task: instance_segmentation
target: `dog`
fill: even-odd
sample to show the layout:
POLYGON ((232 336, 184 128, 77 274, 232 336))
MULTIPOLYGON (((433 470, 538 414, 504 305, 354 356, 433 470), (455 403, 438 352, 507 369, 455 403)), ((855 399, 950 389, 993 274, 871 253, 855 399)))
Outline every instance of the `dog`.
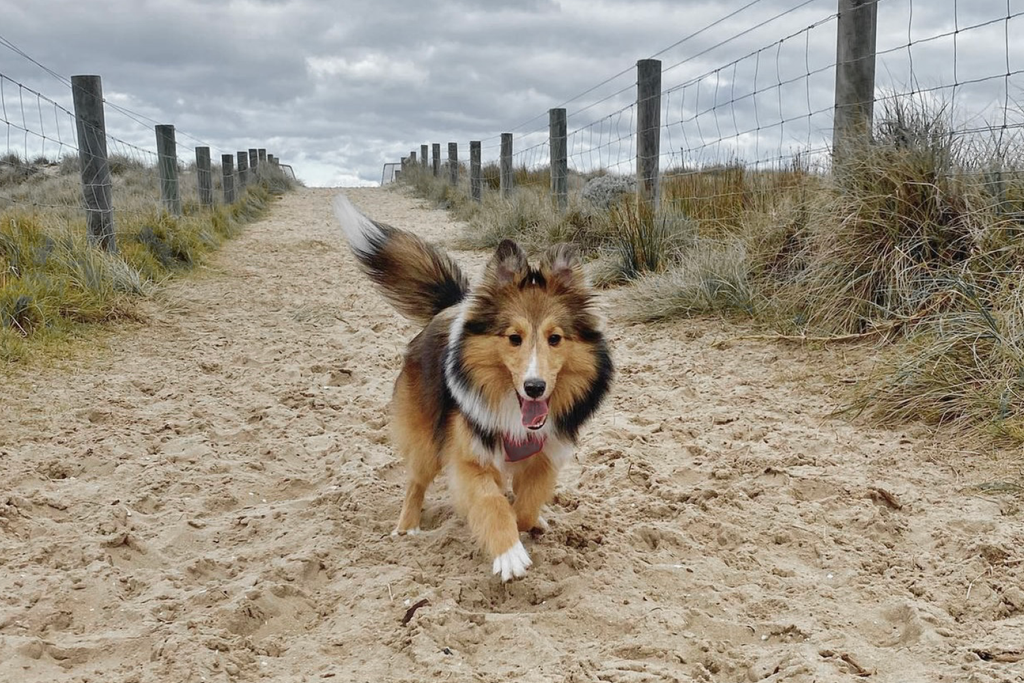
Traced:
POLYGON ((519 537, 520 532, 547 528, 540 509, 553 498, 558 472, 570 458, 580 430, 606 397, 613 377, 613 366, 600 315, 576 249, 565 243, 549 248, 532 267, 524 251, 512 240, 502 240, 486 266, 481 280, 473 286, 450 256, 415 235, 364 217, 342 193, 335 200, 335 212, 359 265, 399 312, 424 328, 408 343, 391 402, 392 442, 406 465, 408 480, 404 503, 393 535, 418 533, 425 491, 444 466, 449 468, 456 507, 466 520, 473 536, 492 559, 491 570, 504 582, 524 576, 532 562, 519 537), (514 495, 511 503, 505 492, 509 482, 514 495))

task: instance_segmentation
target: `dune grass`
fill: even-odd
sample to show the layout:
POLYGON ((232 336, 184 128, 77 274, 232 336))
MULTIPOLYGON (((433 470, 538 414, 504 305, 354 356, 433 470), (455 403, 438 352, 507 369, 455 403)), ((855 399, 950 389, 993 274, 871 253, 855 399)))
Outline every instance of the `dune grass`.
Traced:
POLYGON ((138 318, 137 298, 149 294, 162 280, 197 266, 226 239, 236 235, 244 224, 264 215, 274 195, 289 190, 292 182, 277 169, 265 169, 235 204, 201 208, 193 176, 186 173, 181 178, 183 216, 173 216, 160 209, 155 169, 126 159, 112 158, 117 253, 106 253, 87 242, 75 160, 58 163, 34 163, 35 172, 22 174, 23 181, 6 185, 0 205, 0 365, 22 360, 35 352, 61 353, 71 339, 89 334, 88 325, 138 318))
POLYGON ((930 315, 919 323, 887 353, 881 366, 868 381, 861 384, 847 412, 866 415, 883 424, 896 424, 917 420, 950 426, 960 431, 979 427, 993 436, 1014 443, 1024 443, 1024 297, 1019 289, 1020 270, 997 280, 979 284, 975 275, 950 283, 946 293, 951 299, 946 309, 930 315))
POLYGON ((571 173, 569 205, 564 212, 556 211, 548 194, 549 181, 548 169, 514 168, 514 191, 505 199, 497 191, 497 168, 494 164, 482 168, 484 193, 480 203, 470 199, 467 174, 461 173, 459 186, 451 186, 445 173, 436 178, 429 170, 411 169, 406 181, 413 191, 437 206, 447 209, 455 219, 464 223, 464 228, 455 241, 459 247, 470 249, 492 249, 504 239, 516 240, 529 250, 538 251, 549 245, 561 242, 571 242, 580 247, 584 254, 595 260, 600 269, 597 279, 606 284, 626 282, 646 273, 664 271, 678 256, 680 250, 692 235, 696 225, 681 213, 658 213, 626 203, 595 204, 583 198, 580 191, 589 178, 571 173), (487 181, 492 175, 496 182, 487 181))
POLYGON ((980 431, 1024 444, 1024 299, 1020 282, 1024 268, 1024 145, 995 131, 991 139, 956 134, 948 108, 918 99, 892 97, 880 103, 872 143, 848 151, 837 168, 808 168, 799 158, 783 169, 749 168, 738 162, 715 167, 670 169, 662 175, 660 210, 652 213, 628 194, 604 207, 583 201, 579 190, 590 177, 570 173, 570 210, 560 215, 548 200, 547 169, 517 170, 517 185, 511 199, 497 199, 495 167, 488 172, 483 203, 470 202, 459 188, 444 188, 445 203, 466 226, 461 242, 464 247, 489 248, 507 236, 536 249, 560 240, 580 245, 597 285, 629 285, 624 318, 640 322, 694 315, 738 315, 791 338, 879 343, 883 359, 874 375, 857 384, 847 409, 886 424, 918 420, 980 431))
POLYGON ((726 312, 754 316, 758 310, 757 293, 749 277, 749 261, 742 244, 738 242, 716 243, 706 239, 702 239, 685 250, 672 268, 661 272, 653 272, 636 279, 632 300, 643 302, 641 306, 631 308, 624 313, 624 319, 637 322, 652 322, 684 316, 726 312))

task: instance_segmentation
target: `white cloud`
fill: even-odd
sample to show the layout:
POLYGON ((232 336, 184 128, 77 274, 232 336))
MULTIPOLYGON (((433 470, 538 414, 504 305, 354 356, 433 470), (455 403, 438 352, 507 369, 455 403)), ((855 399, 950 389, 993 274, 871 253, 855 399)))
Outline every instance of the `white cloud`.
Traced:
POLYGON ((308 56, 305 61, 308 72, 316 79, 327 80, 341 79, 386 86, 393 85, 413 85, 421 83, 427 79, 428 71, 409 60, 398 60, 381 53, 371 53, 355 59, 335 56, 308 56))

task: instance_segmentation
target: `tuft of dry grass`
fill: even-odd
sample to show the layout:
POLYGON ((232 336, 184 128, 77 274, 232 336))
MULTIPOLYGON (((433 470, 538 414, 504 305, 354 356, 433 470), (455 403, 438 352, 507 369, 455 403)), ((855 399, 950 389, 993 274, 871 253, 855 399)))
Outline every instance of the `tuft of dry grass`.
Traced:
POLYGON ((500 164, 492 162, 481 166, 482 187, 486 190, 495 191, 500 191, 500 164))
POLYGON ((851 151, 836 175, 831 201, 807 234, 803 256, 804 268, 790 290, 794 300, 804 310, 809 326, 834 333, 858 333, 877 323, 912 316, 927 306, 949 270, 967 261, 976 250, 975 236, 985 232, 989 217, 979 200, 976 179, 957 163, 957 142, 941 124, 941 120, 922 116, 917 121, 900 120, 905 129, 882 125, 890 133, 879 135, 875 143, 851 151))
POLYGON ((0 157, 0 188, 8 188, 27 182, 41 173, 40 167, 23 160, 16 154, 7 154, 0 157))
POLYGON ((518 188, 538 188, 546 192, 550 187, 550 167, 546 166, 542 167, 530 168, 523 166, 518 166, 513 169, 513 187, 518 188))
MULTIPOLYGON (((257 168, 256 179, 258 184, 271 195, 282 195, 293 190, 303 184, 288 174, 279 166, 267 163, 261 165, 257 168)), ((222 175, 216 167, 212 172, 215 178, 222 175)), ((193 166, 192 173, 196 172, 193 166)))
POLYGON ((832 333, 880 332, 887 343, 884 362, 873 376, 858 385, 849 409, 885 423, 921 420, 929 423, 982 428, 1019 443, 1024 441, 1024 426, 1019 416, 1024 405, 1024 310, 1020 293, 1020 273, 1024 271, 1024 247, 1020 242, 1024 176, 1015 169, 1024 156, 1009 154, 1010 148, 952 134, 945 109, 898 98, 885 106, 874 144, 852 151, 836 174, 830 200, 805 232, 800 266, 779 289, 787 307, 805 316, 806 326, 832 333))
POLYGON ((771 215, 782 205, 790 202, 792 197, 818 183, 818 176, 804 166, 798 157, 790 167, 779 169, 747 169, 737 161, 729 164, 698 169, 675 168, 666 171, 661 184, 662 205, 686 216, 698 224, 701 234, 715 236, 744 232, 751 217, 759 215, 771 215))
POLYGON ((617 258, 620 280, 624 282, 634 280, 644 275, 662 273, 678 260, 680 255, 696 235, 693 223, 681 214, 673 212, 657 212, 646 202, 625 201, 612 206, 610 211, 614 228, 612 235, 612 249, 617 258))
POLYGON ((751 317, 757 312, 756 299, 757 295, 749 278, 749 264, 743 243, 735 241, 724 244, 702 238, 682 253, 678 263, 668 270, 647 275, 638 279, 632 293, 632 304, 624 318, 634 322, 651 322, 679 317, 715 313, 739 313, 751 317))
POLYGON ((912 332, 890 349, 883 363, 870 379, 859 386, 848 411, 869 416, 879 423, 888 424, 921 421, 964 429, 980 426, 995 436, 1024 444, 1024 296, 1011 276, 994 283, 983 284, 961 280, 950 284, 951 310, 930 315, 914 327, 912 332))
POLYGON ((493 249, 504 239, 511 239, 528 246, 534 246, 544 242, 543 236, 550 224, 553 213, 549 203, 537 193, 529 192, 516 192, 508 199, 503 199, 493 192, 485 196, 477 214, 470 219, 457 241, 462 248, 481 249, 493 249))

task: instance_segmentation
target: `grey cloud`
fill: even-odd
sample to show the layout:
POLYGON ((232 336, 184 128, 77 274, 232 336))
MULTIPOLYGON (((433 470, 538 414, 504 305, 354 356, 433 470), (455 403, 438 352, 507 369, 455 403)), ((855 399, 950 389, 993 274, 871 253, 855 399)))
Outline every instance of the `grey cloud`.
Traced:
MULTIPOLYGON (((298 173, 314 184, 379 180, 380 166, 426 143, 485 139, 492 150, 497 135, 518 126, 517 150, 533 145, 547 127, 547 111, 619 72, 623 74, 568 104, 570 130, 576 130, 577 165, 591 162, 595 145, 602 163, 619 162, 629 154, 628 146, 613 149, 608 136, 627 136, 636 60, 652 55, 744 3, 654 2, 569 0, 451 1, 316 2, 312 0, 191 1, 174 4, 110 0, 101 12, 87 3, 45 0, 29 3, 0 0, 1 34, 59 74, 100 73, 108 93, 145 116, 178 126, 180 142, 197 138, 229 152, 259 144, 296 163, 298 173)), ((829 108, 833 88, 831 72, 801 80, 802 73, 835 60, 834 23, 708 77, 709 73, 834 13, 835 0, 818 1, 701 56, 705 50, 797 4, 791 0, 764 0, 736 17, 659 56, 665 66, 663 88, 682 86, 667 96, 664 146, 682 148, 682 137, 704 151, 794 148, 811 136, 827 136, 831 113, 807 119, 808 112, 829 108), (759 127, 760 118, 765 140, 738 139, 736 147, 705 145, 712 139, 759 127), (690 119, 716 99, 720 106, 690 119), (793 121, 784 128, 771 127, 781 117, 793 121), (793 78, 798 81, 774 89, 771 83, 793 78), (708 89, 719 78, 719 93, 708 89)), ((914 3, 911 17, 909 0, 880 2, 879 46, 899 46, 909 33, 919 40, 951 27, 953 0, 914 3)), ((998 27, 958 36, 958 74, 997 73, 1005 58, 998 27)), ((7 50, 0 59, 0 71, 66 104, 70 98, 59 82, 7 50)), ((944 82, 951 53, 938 44, 916 46, 915 73, 920 82, 944 82)), ((1005 14, 1005 0, 956 2, 960 27, 1005 14)), ((107 118, 119 138, 152 149, 152 130, 112 111, 107 118)), ((893 52, 880 61, 880 83, 910 75, 906 59, 893 52)), ((989 88, 963 87, 975 99, 997 99, 999 82, 989 88)), ((1010 59, 1024 65, 1024 49, 1013 44, 1010 59)))

